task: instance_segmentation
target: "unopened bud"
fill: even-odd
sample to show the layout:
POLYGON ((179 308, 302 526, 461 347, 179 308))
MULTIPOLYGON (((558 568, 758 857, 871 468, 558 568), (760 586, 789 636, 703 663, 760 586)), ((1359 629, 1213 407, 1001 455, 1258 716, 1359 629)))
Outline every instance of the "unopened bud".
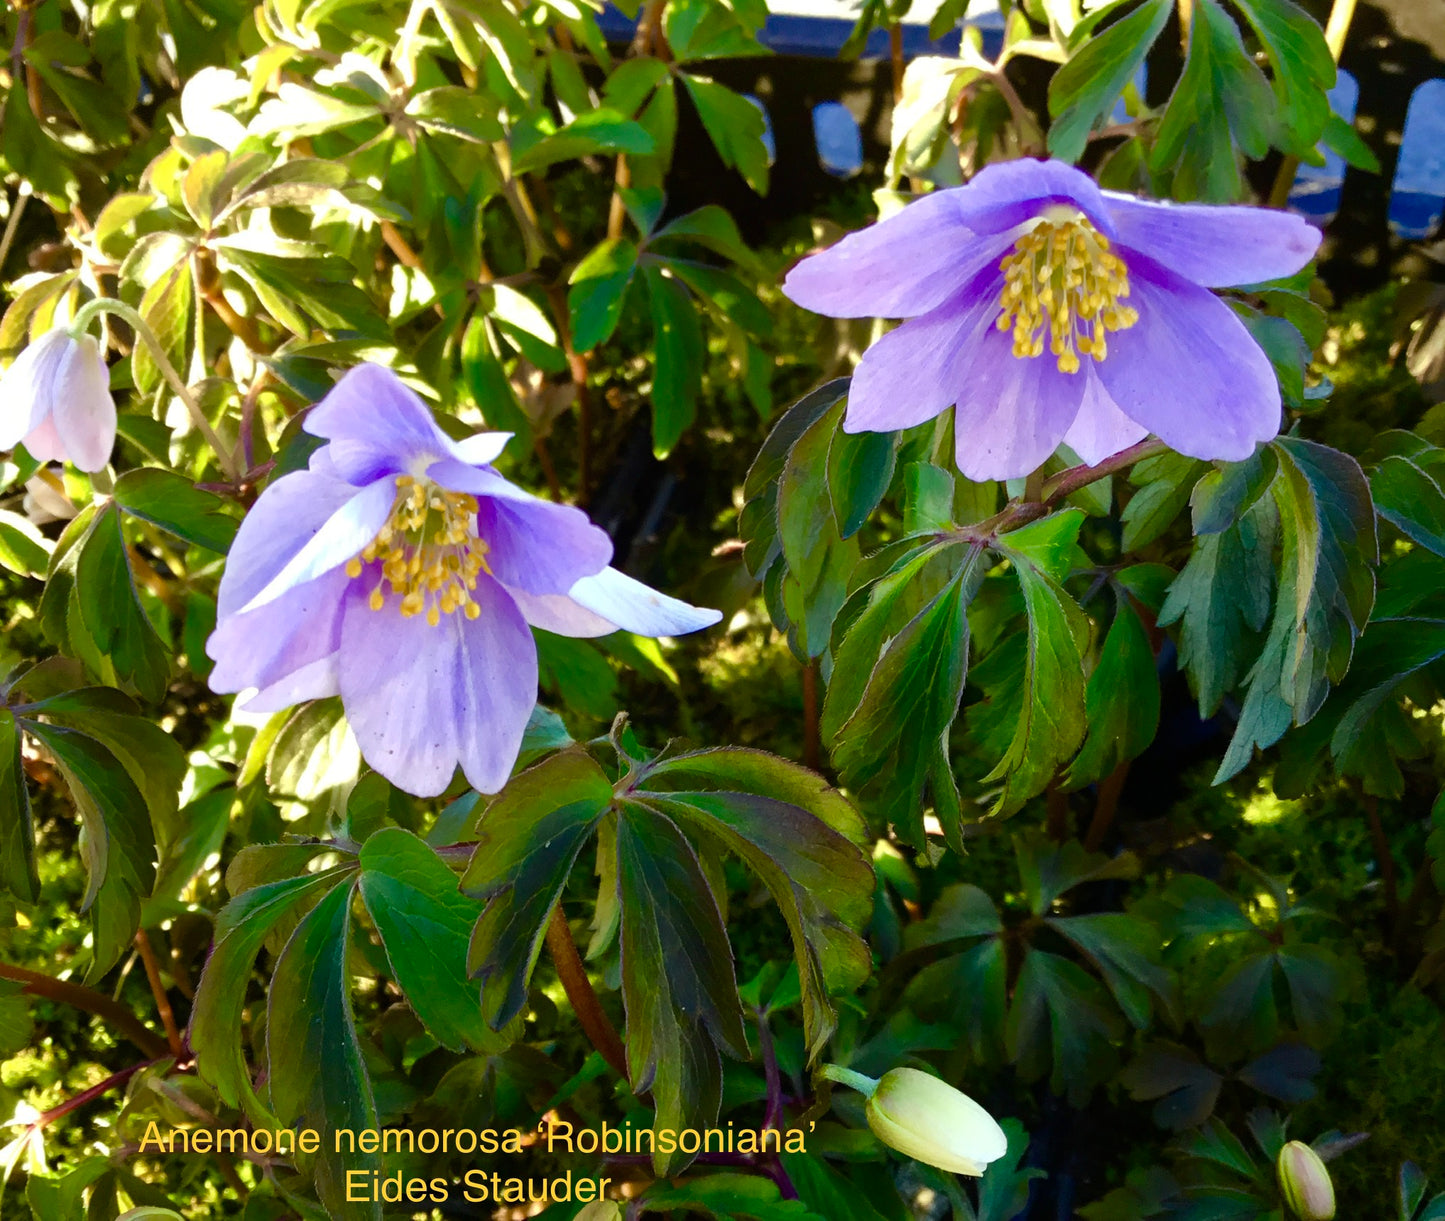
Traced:
POLYGON ((1300 1221, 1332 1221, 1336 1212, 1334 1189, 1328 1172, 1322 1160, 1310 1146, 1300 1141, 1289 1141, 1281 1149, 1277 1162, 1277 1173, 1281 1191, 1289 1208, 1300 1221))
POLYGON ((987 1165, 1007 1153, 1007 1137, 995 1119, 975 1101, 935 1076, 907 1067, 891 1069, 879 1080, 868 1101, 866 1111, 869 1126, 880 1140, 908 1156, 942 1169, 973 1176, 982 1176, 987 1165))

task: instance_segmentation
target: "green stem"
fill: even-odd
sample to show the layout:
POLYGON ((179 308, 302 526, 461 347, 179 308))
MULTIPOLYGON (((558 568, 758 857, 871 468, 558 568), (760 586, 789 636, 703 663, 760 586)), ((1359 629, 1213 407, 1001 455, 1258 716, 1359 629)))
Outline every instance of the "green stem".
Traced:
MULTIPOLYGON (((1334 0, 1324 32, 1325 40, 1334 61, 1339 62, 1356 7, 1356 0, 1334 0)), ((1268 202, 1271 207, 1285 207, 1300 164, 1299 157, 1286 156, 1281 164, 1275 179, 1268 202)))
POLYGON ((844 1085, 861 1093, 870 1098, 877 1088, 879 1081, 863 1074, 837 1065, 826 1064, 817 1069, 817 1075, 834 1082, 844 1085))
POLYGON ((102 313, 115 314, 124 320, 148 346, 158 368, 187 409, 193 423, 212 449, 228 481, 235 487, 240 484, 240 473, 231 454, 206 418, 199 404, 170 361, 154 331, 135 309, 118 300, 103 297, 93 299, 78 310, 68 328, 71 335, 78 338, 86 332, 92 320, 102 313))

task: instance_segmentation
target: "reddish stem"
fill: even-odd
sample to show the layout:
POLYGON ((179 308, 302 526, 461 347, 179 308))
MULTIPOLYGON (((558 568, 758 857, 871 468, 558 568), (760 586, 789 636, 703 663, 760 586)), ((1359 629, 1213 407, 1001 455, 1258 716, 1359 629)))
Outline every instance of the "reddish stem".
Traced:
POLYGON ((624 1046, 610 1020, 602 1008, 581 961, 560 904, 553 907, 546 934, 546 943, 564 990, 590 1042, 614 1071, 625 1080, 629 1077, 624 1046))

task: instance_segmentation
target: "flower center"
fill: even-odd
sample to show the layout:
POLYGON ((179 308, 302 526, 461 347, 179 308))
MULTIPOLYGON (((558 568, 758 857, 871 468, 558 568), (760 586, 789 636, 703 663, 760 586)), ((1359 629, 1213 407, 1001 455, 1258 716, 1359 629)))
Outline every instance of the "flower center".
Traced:
POLYGON ((1107 355, 1107 332, 1130 328, 1139 320, 1137 311, 1121 303, 1129 294, 1127 267, 1088 219, 1073 209, 1052 208, 1015 242, 1014 251, 999 263, 1005 278, 996 325, 999 331, 1013 330, 1013 356, 1020 358, 1038 357, 1043 354, 1045 339, 1061 373, 1074 374, 1080 369, 1079 352, 1101 362, 1107 355))
POLYGON ((385 586, 401 598, 400 607, 403 618, 424 614, 429 625, 438 625, 442 615, 461 610, 469 620, 478 618, 482 610, 473 597, 480 571, 492 572, 485 558, 490 547, 476 532, 478 504, 473 496, 446 490, 407 474, 396 476, 397 492, 389 519, 370 543, 345 566, 348 577, 361 578, 365 566, 380 561, 380 579, 368 597, 371 610, 381 610, 386 602, 385 586))

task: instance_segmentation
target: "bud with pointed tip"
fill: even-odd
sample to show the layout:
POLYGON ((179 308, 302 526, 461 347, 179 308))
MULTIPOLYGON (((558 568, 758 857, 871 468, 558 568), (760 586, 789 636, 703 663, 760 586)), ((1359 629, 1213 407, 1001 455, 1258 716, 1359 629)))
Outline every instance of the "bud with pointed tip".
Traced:
POLYGON ((1322 1160, 1310 1146, 1300 1141, 1290 1141, 1282 1147, 1277 1162, 1277 1172, 1280 1189, 1290 1209, 1300 1221, 1332 1221, 1336 1212, 1334 1189, 1328 1172, 1322 1160))
POLYGON ((912 1068, 899 1067, 884 1074, 869 1097, 866 1109, 868 1124, 878 1139, 908 1156, 948 1171, 981 1177, 987 1164, 1003 1156, 1007 1150, 1007 1137, 995 1119, 975 1101, 938 1078, 912 1068))
POLYGON ((96 341, 86 333, 77 337, 58 327, 30 344, 0 377, 0 450, 8 450, 21 442, 37 461, 70 461, 80 470, 93 473, 104 469, 115 442, 117 419, 115 404, 110 394, 108 371, 96 341))

